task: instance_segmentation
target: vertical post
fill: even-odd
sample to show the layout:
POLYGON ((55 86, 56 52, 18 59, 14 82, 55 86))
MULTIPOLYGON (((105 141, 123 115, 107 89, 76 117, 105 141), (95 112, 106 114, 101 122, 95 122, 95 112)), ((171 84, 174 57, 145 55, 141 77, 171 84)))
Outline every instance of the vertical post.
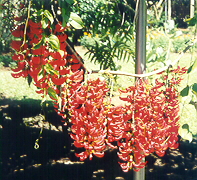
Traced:
POLYGON ((146 20, 147 22, 146 4, 145 0, 139 0, 138 8, 137 13, 136 30, 136 49, 135 53, 136 57, 136 61, 135 63, 136 69, 135 67, 136 74, 140 74, 145 73, 146 65, 146 23, 147 25, 146 20))
MULTIPOLYGON (((145 73, 146 67, 146 27, 147 17, 146 4, 146 0, 138 0, 137 18, 136 25, 136 57, 135 68, 136 74, 141 74, 145 73)), ((133 179, 136 180, 145 180, 145 167, 138 172, 133 171, 133 179)))
POLYGON ((194 16, 195 4, 194 0, 190 0, 190 18, 193 18, 194 16))
POLYGON ((167 0, 165 0, 165 23, 167 23, 167 13, 168 15, 167 11, 168 11, 167 5, 167 3, 168 5, 167 0))
POLYGON ((172 20, 171 19, 171 12, 172 14, 171 7, 171 0, 168 0, 168 21, 172 20))

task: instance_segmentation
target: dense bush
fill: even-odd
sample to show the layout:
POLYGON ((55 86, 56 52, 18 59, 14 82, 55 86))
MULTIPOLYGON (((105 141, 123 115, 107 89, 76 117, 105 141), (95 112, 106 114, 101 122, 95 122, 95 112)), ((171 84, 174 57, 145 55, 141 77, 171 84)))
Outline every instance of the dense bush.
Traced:
POLYGON ((11 49, 10 47, 11 37, 11 30, 15 27, 14 18, 16 15, 20 15, 24 10, 20 9, 20 10, 15 7, 20 6, 21 3, 23 3, 23 0, 21 1, 13 0, 11 1, 0 1, 0 54, 5 53, 9 53, 11 49))
POLYGON ((17 63, 15 62, 13 62, 12 57, 9 55, 0 55, 0 68, 5 67, 9 67, 13 68, 16 67, 17 63))
POLYGON ((3 22, 1 18, 0 17, 0 54, 4 53, 8 53, 10 50, 11 34, 10 30, 8 28, 9 25, 5 25, 5 19, 3 22))

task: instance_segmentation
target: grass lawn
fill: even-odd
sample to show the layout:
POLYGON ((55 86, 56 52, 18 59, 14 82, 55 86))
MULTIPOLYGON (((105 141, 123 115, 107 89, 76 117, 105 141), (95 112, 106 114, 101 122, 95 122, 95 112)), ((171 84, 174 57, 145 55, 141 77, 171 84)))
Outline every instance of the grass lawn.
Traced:
POLYGON ((11 71, 10 71, 6 69, 0 69, 0 93, 4 93, 2 94, 7 98, 9 98, 17 100, 21 100, 25 98, 34 99, 41 99, 40 95, 35 92, 36 88, 32 83, 31 86, 29 86, 26 79, 22 78, 13 78, 11 75, 11 71))
MULTIPOLYGON (((36 88, 35 88, 32 83, 30 87, 25 79, 21 78, 16 79, 11 76, 11 71, 3 69, 1 69, 0 72, 0 94, 2 94, 7 98, 19 100, 21 100, 25 98, 28 99, 38 99, 42 100, 39 94, 35 93, 36 88)), ((181 101, 181 106, 183 107, 181 111, 181 118, 180 122, 181 124, 188 123, 193 134, 197 134, 197 115, 195 107, 189 103, 191 99, 188 97, 184 97, 181 101)), ((132 85, 135 79, 134 77, 123 76, 119 76, 116 83, 115 84, 115 91, 119 88, 125 88, 129 86, 130 85, 132 85)), ((99 70, 99 65, 91 62, 86 58, 88 57, 84 55, 85 51, 86 50, 81 47, 76 47, 77 52, 80 54, 85 61, 85 66, 89 69, 95 70, 99 70)), ((188 83, 190 85, 194 83, 197 83, 197 77, 196 75, 197 71, 194 71, 194 72, 188 75, 184 75, 184 80, 179 90, 183 89, 188 83)), ((134 73, 134 65, 133 61, 129 62, 119 61, 116 62, 122 67, 121 71, 130 72, 130 73, 134 73)), ((179 65, 189 67, 191 64, 191 56, 188 52, 180 59, 179 65)), ((171 60, 175 60, 180 55, 176 54, 171 54, 171 60)), ((100 76, 103 76, 100 74, 91 74, 92 78, 100 76)), ((117 100, 118 102, 118 98, 114 100, 116 101, 117 100)), ((118 93, 114 93, 115 95, 118 93)), ((160 64, 157 65, 160 66, 160 64)), ((148 68, 147 71, 149 70, 148 68)))

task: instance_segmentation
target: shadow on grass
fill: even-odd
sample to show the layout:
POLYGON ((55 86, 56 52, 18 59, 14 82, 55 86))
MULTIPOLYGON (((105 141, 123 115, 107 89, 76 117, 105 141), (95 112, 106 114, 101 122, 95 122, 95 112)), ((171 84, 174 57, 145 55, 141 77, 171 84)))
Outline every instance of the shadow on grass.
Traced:
POLYGON ((3 116, 10 117, 12 121, 12 123, 14 123, 18 124, 23 123, 23 118, 27 118, 36 116, 40 114, 46 114, 47 121, 48 121, 56 126, 61 125, 61 117, 57 115, 56 111, 55 113, 51 100, 46 102, 47 106, 45 106, 44 111, 46 112, 43 112, 43 110, 41 107, 41 100, 33 99, 27 99, 25 98, 21 100, 18 100, 8 99, 0 95, 0 109, 2 114, 3 112, 3 116))
MULTIPOLYGON (((79 162, 77 158, 74 155, 74 147, 70 146, 71 140, 67 132, 68 131, 57 131, 48 129, 44 129, 40 139, 39 140, 39 149, 34 149, 35 142, 40 133, 40 128, 24 126, 23 119, 35 116, 41 113, 40 102, 39 100, 27 99, 20 101, 15 101, 4 98, 0 100, 0 110, 1 126, 0 130, 1 144, 1 157, 0 162, 1 168, 1 172, 0 180, 71 180, 114 180, 122 177, 122 180, 132 180, 132 170, 128 173, 123 173, 117 162, 118 161, 117 156, 115 151, 107 152, 103 159, 95 158, 91 161, 87 160, 83 163, 79 162), (11 118, 6 118, 7 116, 11 118)), ((179 150, 168 150, 165 156, 161 158, 153 155, 147 157, 148 164, 146 168, 146 180, 190 180, 197 177, 197 140, 190 143, 180 141, 181 144, 179 150)), ((49 108, 48 120, 55 126, 61 125, 60 117, 49 108)))

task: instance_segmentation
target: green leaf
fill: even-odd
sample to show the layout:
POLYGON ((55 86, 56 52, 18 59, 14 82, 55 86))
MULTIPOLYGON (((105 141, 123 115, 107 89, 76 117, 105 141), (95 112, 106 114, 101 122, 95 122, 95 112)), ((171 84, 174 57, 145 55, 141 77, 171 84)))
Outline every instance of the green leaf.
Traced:
POLYGON ((58 37, 52 34, 52 36, 51 34, 48 38, 49 43, 52 47, 53 49, 58 50, 60 49, 60 43, 58 37))
POLYGON ((192 134, 189 130, 189 125, 187 124, 185 124, 181 127, 180 127, 178 132, 181 137, 185 140, 187 140, 191 143, 193 138, 192 134))
POLYGON ((191 65, 188 69, 187 73, 190 73, 192 71, 193 65, 191 65))
POLYGON ((30 86, 32 82, 32 78, 29 74, 27 77, 28 85, 30 86))
POLYGON ((49 22, 48 18, 45 17, 41 20, 42 28, 45 29, 48 27, 49 23, 49 22))
POLYGON ((194 83, 192 86, 192 91, 197 97, 197 83, 194 83))
POLYGON ((193 64, 189 67, 187 73, 191 73, 190 72, 195 70, 196 68, 197 70, 197 59, 196 59, 193 64))
POLYGON ((55 90, 49 87, 47 90, 48 90, 48 93, 51 98, 57 100, 58 98, 58 97, 55 90))
POLYGON ((70 15, 70 19, 69 23, 76 29, 82 29, 83 27, 83 22, 81 18, 75 13, 71 12, 70 15))
POLYGON ((71 5, 74 3, 74 0, 66 0, 67 3, 71 5))
POLYGON ((33 49, 39 49, 43 44, 45 40, 44 41, 45 37, 44 39, 42 38, 38 43, 33 46, 33 49))
POLYGON ((183 124, 182 127, 182 129, 187 129, 189 132, 189 125, 187 124, 183 124))
POLYGON ((187 85, 180 93, 181 96, 183 97, 188 95, 189 93, 189 86, 187 85))
POLYGON ((192 70, 197 69, 197 60, 196 58, 194 64, 193 62, 192 70))
POLYGON ((55 75, 59 75, 58 71, 56 70, 54 70, 53 66, 50 64, 46 64, 44 67, 47 73, 54 75, 55 73, 55 75))
POLYGON ((66 27, 68 20, 69 22, 70 12, 68 8, 66 8, 62 7, 62 19, 63 17, 62 26, 65 27, 66 27))
POLYGON ((53 15, 47 10, 44 11, 44 16, 49 19, 49 20, 51 23, 52 25, 54 21, 53 15))
POLYGON ((195 26, 193 25, 197 24, 197 19, 196 15, 192 18, 190 18, 185 20, 188 24, 190 26, 195 26))

